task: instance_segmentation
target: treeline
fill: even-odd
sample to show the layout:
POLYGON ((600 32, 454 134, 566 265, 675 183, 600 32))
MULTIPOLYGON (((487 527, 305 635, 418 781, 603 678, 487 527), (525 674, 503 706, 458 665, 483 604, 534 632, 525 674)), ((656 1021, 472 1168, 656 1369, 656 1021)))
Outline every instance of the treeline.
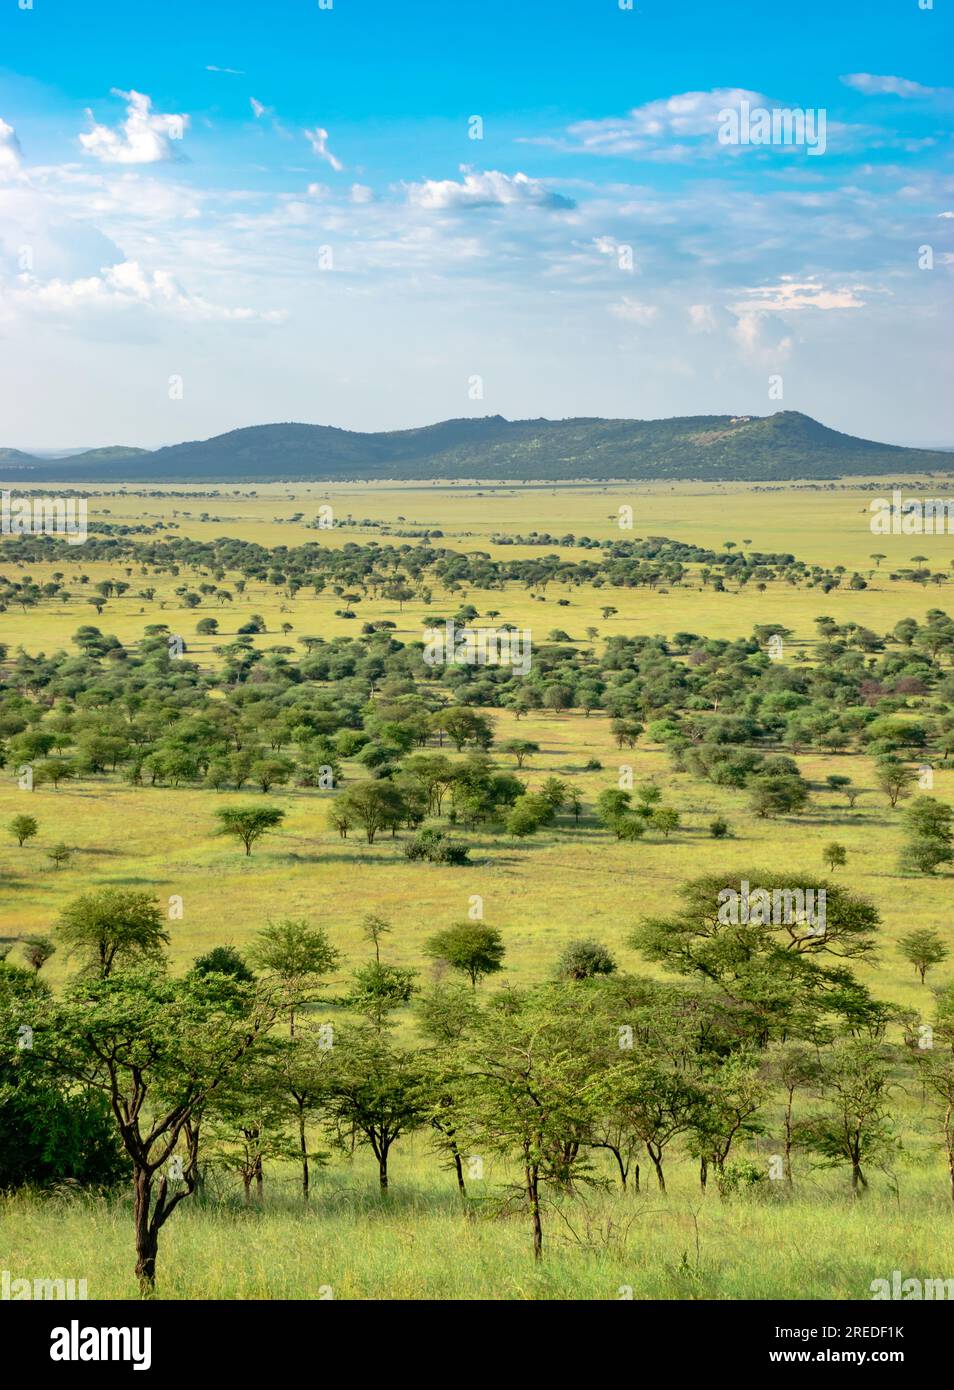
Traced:
MULTIPOLYGON (((353 591, 364 597, 399 597, 400 590, 427 603, 435 585, 454 593, 464 586, 501 591, 511 582, 545 595, 548 585, 638 588, 674 587, 691 580, 721 591, 780 582, 829 592, 846 582, 846 567, 810 565, 787 553, 765 553, 727 541, 722 552, 662 537, 605 540, 598 545, 599 555, 587 560, 565 560, 553 552, 534 558, 495 559, 480 549, 461 552, 433 544, 437 534, 425 537, 420 544, 349 543, 331 549, 316 541, 297 546, 268 547, 226 536, 203 540, 169 534, 149 541, 135 537, 135 523, 106 535, 94 528, 83 548, 83 560, 124 566, 127 576, 202 571, 218 582, 235 572, 247 582, 261 582, 291 596, 303 589, 353 591)), ((59 560, 63 546, 52 537, 10 536, 4 543, 4 556, 19 566, 59 560)), ((0 575, 0 604, 35 605, 46 598, 81 597, 61 584, 54 593, 26 578, 0 575)), ((901 571, 895 576, 945 582, 944 573, 901 571)), ((868 581, 856 571, 847 580, 848 588, 865 589, 868 581)), ((543 546, 547 541, 509 537, 510 541, 543 546)), ((155 527, 174 528, 179 524, 172 520, 155 527)), ((880 566, 881 555, 870 557, 880 566)), ((71 582, 84 582, 80 573, 71 582)), ((551 543, 565 545, 566 537, 551 543)))
MULTIPOLYGON (((111 889, 70 902, 54 930, 54 942, 72 954, 80 969, 61 997, 54 997, 36 969, 0 964, 0 1186, 53 1182, 132 1183, 137 1276, 145 1292, 155 1283, 160 1231, 175 1209, 220 1168, 235 1174, 248 1201, 260 1199, 275 1165, 298 1164, 304 1201, 329 1151, 371 1150, 386 1195, 392 1149, 412 1133, 426 1135, 464 1200, 484 1190, 481 1164, 498 1158, 529 1224, 535 1256, 542 1256, 547 1205, 572 1203, 591 1185, 642 1191, 645 1166, 660 1193, 674 1157, 695 1163, 700 1187, 727 1199, 743 1191, 782 1201, 818 1164, 843 1170, 848 1190, 861 1197, 875 1171, 889 1170, 910 1126, 932 1135, 954 1179, 954 990, 940 990, 928 1020, 876 999, 852 971, 879 948, 880 916, 868 900, 824 879, 804 885, 828 894, 824 930, 790 916, 753 911, 729 921, 720 907, 727 891, 787 892, 788 876, 754 870, 691 881, 672 897, 663 916, 635 924, 626 942, 669 974, 668 982, 622 972, 604 943, 572 941, 540 985, 489 992, 485 981, 505 969, 506 937, 482 920, 453 923, 434 934, 424 949, 443 971, 433 984, 386 960, 391 923, 375 915, 363 922, 369 956, 348 974, 326 930, 302 921, 277 922, 258 935, 244 959, 232 946, 217 947, 176 979, 166 969, 167 932, 158 905, 146 894, 111 889), (410 1007, 419 1041, 400 1041, 395 1023, 410 1007)), ((905 953, 926 971, 941 958, 906 938, 905 953)))

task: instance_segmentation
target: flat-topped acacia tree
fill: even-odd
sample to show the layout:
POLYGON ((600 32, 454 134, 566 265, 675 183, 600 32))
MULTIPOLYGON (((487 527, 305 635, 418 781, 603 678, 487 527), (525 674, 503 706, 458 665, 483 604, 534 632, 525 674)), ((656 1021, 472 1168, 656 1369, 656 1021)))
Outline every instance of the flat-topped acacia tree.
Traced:
POLYGON ((215 813, 220 822, 219 834, 236 836, 244 844, 246 856, 251 856, 251 846, 268 831, 280 825, 284 819, 285 813, 277 807, 248 805, 243 807, 229 807, 221 808, 215 813))

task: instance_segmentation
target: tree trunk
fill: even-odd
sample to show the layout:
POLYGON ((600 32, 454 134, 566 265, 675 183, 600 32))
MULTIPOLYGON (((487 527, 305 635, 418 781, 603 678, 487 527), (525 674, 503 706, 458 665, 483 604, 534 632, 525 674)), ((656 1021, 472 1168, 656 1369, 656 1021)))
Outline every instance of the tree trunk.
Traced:
POLYGON ((299 1107, 299 1132, 302 1167, 302 1188, 303 1200, 307 1202, 309 1198, 309 1185, 310 1179, 307 1148, 305 1118, 304 1109, 299 1107))
POLYGON ((152 1189, 152 1175, 144 1170, 138 1170, 134 1177, 135 1189, 134 1214, 137 1258, 136 1275, 139 1284, 141 1296, 148 1297, 154 1292, 156 1263, 158 1244, 157 1236, 150 1225, 150 1212, 152 1189))
POLYGON ((661 1192, 665 1192, 666 1188, 661 1158, 662 1157, 661 1150, 654 1151, 651 1145, 647 1144, 647 1150, 653 1164, 657 1179, 658 1187, 661 1192))
POLYGON ((462 1197, 466 1197, 466 1189, 463 1171, 461 1156, 455 1141, 451 1140, 451 1150, 453 1158, 459 1191, 462 1197))
POLYGON ((537 1165, 529 1165, 526 1169, 527 1192, 530 1203, 533 1233, 533 1251, 535 1261, 540 1261, 542 1257, 543 1240, 539 1196, 539 1171, 537 1165))
POLYGON ((708 1174, 708 1162, 706 1156, 700 1156, 700 1184, 702 1192, 705 1193, 707 1188, 708 1174))
POLYGON ((379 1179, 381 1195, 387 1195, 388 1191, 388 1156, 387 1149, 383 1148, 379 1154, 379 1179))

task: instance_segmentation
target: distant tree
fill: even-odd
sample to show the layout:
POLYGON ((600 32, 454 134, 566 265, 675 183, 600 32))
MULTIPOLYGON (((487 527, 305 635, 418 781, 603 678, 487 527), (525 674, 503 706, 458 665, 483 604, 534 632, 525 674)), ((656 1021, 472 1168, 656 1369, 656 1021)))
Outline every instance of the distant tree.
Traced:
POLYGON ((24 953, 29 964, 33 967, 34 971, 38 973, 55 952, 56 948, 51 938, 44 936, 32 936, 24 939, 24 953))
POLYGON ((902 955, 916 970, 919 975, 921 984, 924 985, 928 970, 946 959, 949 953, 948 949, 939 934, 929 929, 919 929, 901 938, 899 942, 899 949, 902 955))
POLYGON ((523 795, 516 800, 508 812, 505 821, 505 828, 508 834, 516 838, 523 839, 537 832, 542 824, 540 809, 535 799, 528 795, 523 795))
POLYGON ((244 845, 246 856, 251 856, 251 848, 266 832, 279 826, 285 818, 285 813, 276 807, 250 805, 243 807, 231 807, 221 808, 215 813, 220 822, 219 834, 230 835, 240 839, 244 845))
POLYGON ((847 851, 844 846, 836 842, 831 842, 823 848, 822 857, 824 862, 828 864, 829 867, 833 872, 836 867, 843 867, 847 862, 847 851))
POLYGON ((398 790, 384 779, 361 781, 348 788, 336 798, 336 809, 351 822, 361 825, 365 832, 367 843, 372 845, 379 830, 396 826, 403 817, 404 804, 398 790))
POLYGON ((72 857, 72 850, 69 845, 65 845, 60 840, 60 844, 54 845, 52 849, 47 849, 46 856, 53 865, 54 869, 60 869, 60 865, 68 865, 72 857))
POLYGON ((17 839, 20 848, 27 841, 36 837, 39 829, 39 823, 35 817, 25 814, 19 814, 9 822, 7 828, 10 834, 17 839))
POLYGON ((540 752, 540 747, 538 743, 532 741, 520 739, 511 739, 500 745, 500 751, 512 754, 515 758, 517 767, 522 768, 529 755, 540 752))
POLYGON ((501 970, 505 950, 500 932, 484 923, 467 920, 455 923, 432 936, 425 945, 425 953, 468 976, 473 990, 483 978, 501 970))
POLYGON ((609 951, 602 943, 591 938, 570 942, 559 957, 556 971, 558 978, 579 981, 614 973, 617 968, 615 960, 609 951))
POLYGON ((251 984, 255 978, 239 951, 229 944, 216 947, 194 960, 193 970, 201 975, 216 973, 226 975, 242 983, 251 984))
POLYGON ((911 794, 910 785, 914 777, 913 772, 897 757, 890 755, 879 758, 875 767, 875 778, 878 786, 888 798, 892 808, 896 806, 899 800, 911 794))
POLYGON ((651 814, 651 823, 654 828, 661 831, 667 840, 670 834, 679 827, 681 818, 678 811, 672 808, 664 807, 656 807, 651 814))

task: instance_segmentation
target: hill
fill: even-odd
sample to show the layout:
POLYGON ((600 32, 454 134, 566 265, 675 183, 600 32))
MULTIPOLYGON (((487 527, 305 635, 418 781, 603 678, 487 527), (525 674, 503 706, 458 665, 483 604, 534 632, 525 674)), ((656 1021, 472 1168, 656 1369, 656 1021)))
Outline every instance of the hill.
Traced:
POLYGON ((501 479, 518 481, 584 479, 663 479, 742 480, 829 479, 847 475, 953 471, 954 454, 888 445, 840 433, 799 412, 785 411, 766 417, 697 416, 647 421, 592 418, 510 421, 500 416, 450 420, 410 430, 364 433, 319 425, 280 423, 242 428, 202 441, 191 441, 150 451, 119 448, 91 450, 63 460, 38 459, 14 450, 0 450, 0 473, 11 481, 62 479, 72 481, 227 482, 283 480, 424 479, 501 479))

